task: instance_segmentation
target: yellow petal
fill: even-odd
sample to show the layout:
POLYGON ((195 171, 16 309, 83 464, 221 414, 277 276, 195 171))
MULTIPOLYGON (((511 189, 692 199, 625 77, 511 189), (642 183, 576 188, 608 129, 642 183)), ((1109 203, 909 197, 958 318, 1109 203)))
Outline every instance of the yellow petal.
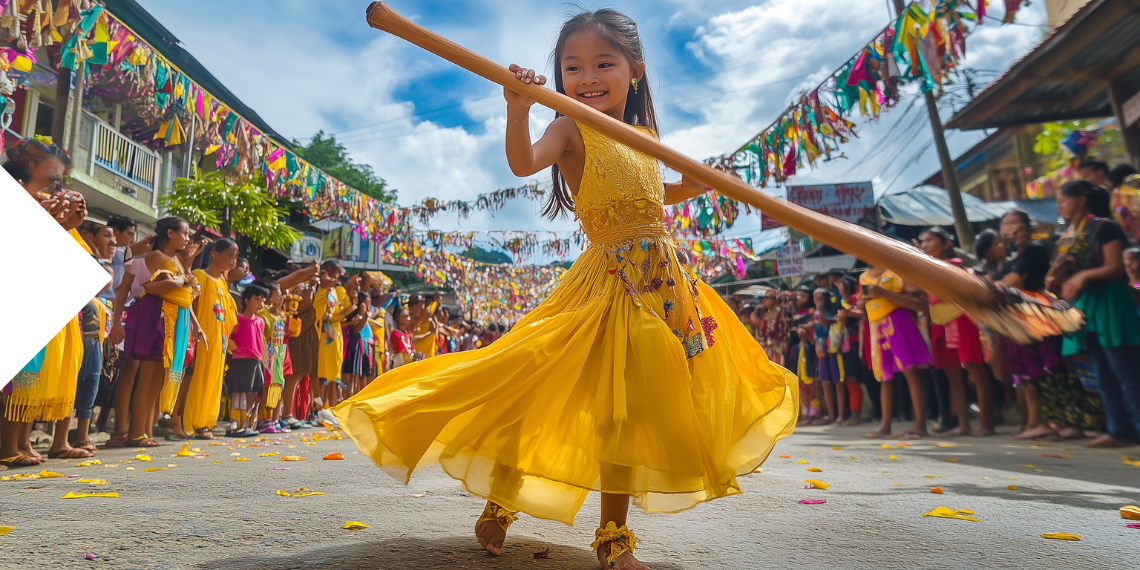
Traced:
POLYGON ((183 445, 179 452, 175 456, 192 456, 196 454, 190 450, 188 443, 183 445))
POLYGON ((980 519, 968 515, 973 515, 975 512, 968 510, 952 510, 943 506, 939 506, 930 512, 921 514, 924 517, 928 516, 942 518, 948 518, 978 522, 980 519))
POLYGON ((803 464, 808 464, 809 462, 810 461, 806 460, 800 459, 802 460, 798 460, 798 463, 803 464))
POLYGON ((806 471, 813 472, 822 472, 822 469, 817 467, 810 467, 806 469, 808 470, 806 471))
POLYGON ((960 461, 956 458, 952 458, 947 458, 946 461, 951 462, 958 462, 960 461))
POLYGON ((891 460, 897 460, 897 457, 894 455, 890 455, 889 458, 891 460))
POLYGON ((106 485, 110 483, 104 479, 88 478, 86 479, 81 479, 77 482, 82 483, 94 485, 106 485))
POLYGON ((881 448, 886 449, 888 449, 892 447, 890 444, 881 444, 881 448))
POLYGON ((282 456, 281 460, 284 461, 304 461, 307 459, 306 458, 298 456, 294 456, 286 455, 287 456, 282 456))
POLYGON ((368 528, 370 528, 370 526, 364 523, 357 521, 347 521, 342 528, 350 530, 358 530, 368 528))
POLYGON ((1009 484, 1007 487, 1008 490, 1015 490, 1017 489, 1016 485, 1009 484))
POLYGON ((924 473, 924 477, 927 478, 933 478, 937 477, 935 475, 925 474, 924 473))
POLYGON ((148 462, 152 461, 152 459, 150 455, 146 454, 139 454, 135 456, 135 459, 148 462))
POLYGON ((288 492, 281 489, 277 489, 277 494, 281 496, 290 496, 292 495, 288 492))
POLYGON ((135 468, 133 467, 127 467, 126 470, 135 470, 135 468))
POLYGON ((1082 540, 1080 536, 1075 534, 1059 532, 1060 533, 1049 533, 1041 534, 1042 538, 1050 539, 1063 540, 1077 541, 1082 540))
POLYGON ((1031 469, 1035 468, 1035 466, 1031 464, 1024 464, 1026 465, 1021 465, 1021 467, 1031 469))
POLYGON ((265 457, 276 456, 280 454, 276 452, 271 452, 273 453, 262 453, 258 455, 261 457, 265 457))
POLYGON ((1128 505, 1126 506, 1120 507, 1119 511, 1122 518, 1126 519, 1135 520, 1140 520, 1140 507, 1133 505, 1128 505))
POLYGON ((0 536, 6 535, 16 528, 17 527, 9 526, 0 526, 0 536))
POLYGON ((790 456, 786 454, 781 454, 777 457, 782 458, 790 458, 790 456))
POLYGON ((60 478, 64 476, 59 473, 52 472, 45 470, 41 470, 38 475, 39 478, 60 478))
POLYGON ((144 469, 144 472, 151 472, 162 471, 168 468, 164 467, 150 467, 144 469))
POLYGON ((87 493, 71 491, 59 498, 64 499, 89 498, 95 497, 114 498, 118 498, 119 496, 118 492, 97 493, 87 493))
POLYGON ((832 449, 835 450, 840 450, 844 448, 841 446, 832 446, 832 449))
POLYGON ((827 490, 831 486, 827 483, 822 481, 812 479, 808 479, 803 481, 810 484, 812 488, 827 490))
POLYGON ((949 448, 953 446, 952 444, 948 443, 941 443, 940 442, 939 447, 945 448, 949 448))

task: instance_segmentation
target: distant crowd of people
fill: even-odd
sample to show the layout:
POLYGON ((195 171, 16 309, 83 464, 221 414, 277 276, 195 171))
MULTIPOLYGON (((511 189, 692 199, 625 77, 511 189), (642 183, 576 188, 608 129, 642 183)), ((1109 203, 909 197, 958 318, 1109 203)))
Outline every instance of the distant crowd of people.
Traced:
POLYGON ((880 426, 868 437, 889 437, 893 418, 908 417, 916 423, 903 432, 906 437, 928 436, 927 417, 934 417, 933 431, 950 435, 990 435, 1002 418, 1001 405, 1015 403, 1021 420, 1017 438, 1081 438, 1095 432, 1090 446, 1109 447, 1140 445, 1140 282, 1140 249, 1134 249, 1119 222, 1126 215, 1119 196, 1140 187, 1140 179, 1128 165, 1111 170, 1101 162, 1086 162, 1077 170, 1083 178, 1063 184, 1056 199, 1062 223, 1050 239, 1034 241, 1034 223, 1024 210, 1011 210, 1001 219, 1000 228, 977 235, 973 268, 956 253, 952 237, 942 227, 927 228, 915 242, 926 254, 1032 294, 1055 294, 1085 313, 1086 327, 1077 335, 1050 338, 1025 346, 1000 337, 977 324, 958 308, 916 288, 894 272, 873 266, 853 272, 837 270, 817 275, 788 291, 768 290, 760 302, 732 300, 742 320, 772 359, 799 374, 802 392, 801 424, 860 423, 865 388, 880 426), (977 415, 977 426, 971 426, 972 411, 977 415))

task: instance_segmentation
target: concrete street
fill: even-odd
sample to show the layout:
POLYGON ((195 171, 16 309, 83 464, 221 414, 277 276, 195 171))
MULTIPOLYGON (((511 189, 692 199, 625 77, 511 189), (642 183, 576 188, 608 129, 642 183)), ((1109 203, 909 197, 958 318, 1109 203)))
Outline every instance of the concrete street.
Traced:
MULTIPOLYGON (((261 569, 289 568, 596 569, 590 545, 598 516, 597 500, 588 499, 573 528, 524 516, 510 530, 503 557, 484 555, 471 532, 484 504, 434 466, 421 469, 406 487, 375 467, 347 438, 305 442, 316 430, 267 437, 266 447, 241 447, 192 442, 206 457, 174 457, 181 445, 172 443, 148 451, 152 462, 137 460, 138 448, 101 450, 96 457, 104 464, 77 468, 78 460, 51 460, 42 467, 64 475, 107 480, 108 485, 92 486, 67 477, 0 481, 0 525, 17 528, 0 539, 0 568, 154 568, 261 569), (119 498, 59 499, 69 491, 118 492, 119 498), (303 487, 328 494, 302 497, 278 496, 278 488, 292 493, 303 487), (340 528, 349 520, 372 526, 355 532, 340 528), (342 452, 344 461, 321 460, 330 452, 342 452), (307 461, 281 461, 283 454, 304 457, 307 461), (548 549, 550 558, 534 559, 534 553, 548 549)), ((740 568, 1135 568, 1140 542, 1140 529, 1126 528, 1117 508, 1140 503, 1140 450, 1088 450, 1075 443, 1017 442, 1007 432, 993 438, 931 439, 888 449, 861 436, 872 428, 864 427, 808 427, 779 444, 761 472, 741 479, 744 494, 708 503, 680 514, 631 513, 630 525, 642 539, 638 555, 655 569, 740 568), (920 516, 938 506, 975 511, 978 522, 920 516), (1050 532, 1078 533, 1080 542, 1043 539, 1050 532), (829 490, 799 489, 809 477, 830 483, 829 490), (805 505, 800 499, 826 499, 827 504, 805 505), (1126 464, 1122 457, 1137 458, 1137 465, 1126 464)), ((24 469, 2 472, 3 476, 38 472, 24 469)))

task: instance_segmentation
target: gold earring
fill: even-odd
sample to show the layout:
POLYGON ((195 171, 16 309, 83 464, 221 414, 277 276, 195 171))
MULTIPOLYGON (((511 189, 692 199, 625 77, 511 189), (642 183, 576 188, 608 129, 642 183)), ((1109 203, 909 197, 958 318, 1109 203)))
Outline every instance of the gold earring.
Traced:
POLYGON ((632 86, 635 93, 636 95, 637 91, 637 78, 632 78, 631 81, 632 86))

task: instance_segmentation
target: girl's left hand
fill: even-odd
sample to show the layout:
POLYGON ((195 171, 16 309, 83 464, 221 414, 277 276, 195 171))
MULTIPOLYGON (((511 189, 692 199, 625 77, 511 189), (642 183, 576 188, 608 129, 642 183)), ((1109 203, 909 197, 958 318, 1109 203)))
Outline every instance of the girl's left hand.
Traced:
POLYGON ((1067 281, 1062 286, 1062 298, 1066 300, 1071 300, 1076 298, 1084 289, 1086 282, 1086 273, 1082 271, 1075 274, 1067 281))

